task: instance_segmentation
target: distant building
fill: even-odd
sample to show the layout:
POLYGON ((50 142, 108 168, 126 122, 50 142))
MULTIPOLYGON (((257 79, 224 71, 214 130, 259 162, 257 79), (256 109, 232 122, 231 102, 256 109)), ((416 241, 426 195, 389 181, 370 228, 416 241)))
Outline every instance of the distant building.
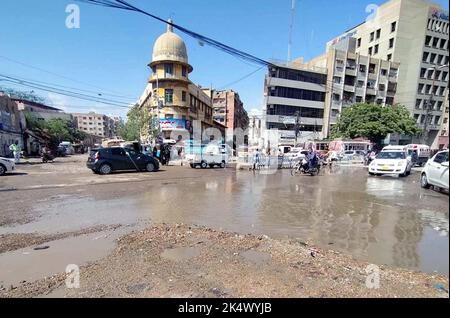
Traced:
POLYGON ((0 156, 9 156, 10 152, 9 147, 12 144, 17 140, 23 149, 23 132, 25 128, 25 120, 22 113, 18 109, 17 104, 8 97, 0 92, 0 156))
POLYGON ((271 134, 264 136, 265 142, 264 147, 269 147, 268 143, 274 144, 274 143, 294 145, 296 141, 298 142, 322 138, 322 129, 324 118, 325 99, 327 88, 327 68, 311 66, 305 64, 299 59, 288 63, 274 62, 269 66, 264 85, 265 103, 263 111, 263 129, 265 134, 271 134), (298 121, 299 132, 296 139, 296 125, 298 121))
POLYGON ((94 112, 90 112, 88 113, 73 113, 72 115, 79 130, 88 134, 104 138, 113 138, 117 136, 117 129, 116 120, 103 114, 99 114, 94 112))
MULTIPOLYGON (((389 61, 400 63, 400 71, 398 75, 396 97, 396 102, 406 106, 425 134, 413 141, 418 142, 424 142, 429 145, 436 145, 444 112, 444 97, 448 89, 449 71, 449 13, 438 5, 422 0, 390 0, 379 6, 373 18, 366 21, 345 32, 329 42, 328 47, 333 46, 344 39, 351 37, 356 40, 356 53, 362 55, 389 61)), ((401 140, 402 144, 410 142, 411 140, 401 140)))
POLYGON ((355 52, 357 44, 357 40, 350 37, 328 46, 328 51, 324 54, 311 60, 308 65, 318 66, 327 68, 327 84, 328 88, 326 92, 325 104, 322 133, 324 138, 329 137, 332 125, 334 125, 343 108, 348 107, 356 103, 375 103, 381 106, 394 105, 399 69, 399 63, 363 55, 355 52))
POLYGON ((61 109, 50 106, 45 105, 41 103, 26 100, 12 97, 11 99, 16 103, 19 111, 28 112, 34 116, 38 120, 42 120, 61 119, 70 121, 74 118, 70 114, 66 113, 61 109))
POLYGON ((204 92, 212 98, 213 114, 213 119, 216 123, 220 123, 226 127, 226 134, 225 138, 227 143, 231 145, 233 142, 233 148, 236 149, 236 142, 235 129, 240 129, 244 132, 248 128, 249 122, 249 117, 240 98, 238 93, 232 90, 223 90, 219 91, 212 89, 204 89, 204 92))
POLYGON ((446 93, 446 95, 444 101, 444 106, 443 118, 441 124, 440 130, 438 135, 437 144, 432 147, 434 149, 444 149, 444 148, 448 149, 449 145, 449 93, 447 88, 446 93))
POLYGON ((250 112, 249 116, 248 135, 248 145, 251 146, 258 146, 262 147, 264 143, 262 139, 264 134, 263 129, 263 122, 262 124, 263 119, 262 112, 250 112))
MULTIPOLYGON (((140 107, 145 107, 156 120, 152 123, 154 128, 160 127, 162 131, 162 138, 167 139, 188 140, 193 138, 204 141, 208 141, 214 138, 208 132, 207 128, 216 128, 224 132, 225 128, 223 125, 214 123, 212 115, 213 111, 211 98, 201 88, 190 81, 189 76, 193 69, 189 63, 185 42, 173 30, 172 26, 168 25, 167 32, 163 33, 154 43, 150 67, 152 72, 147 85, 139 101, 140 107), (202 136, 192 136, 197 130, 202 136)), ((151 143, 150 136, 141 136, 145 140, 151 143)))

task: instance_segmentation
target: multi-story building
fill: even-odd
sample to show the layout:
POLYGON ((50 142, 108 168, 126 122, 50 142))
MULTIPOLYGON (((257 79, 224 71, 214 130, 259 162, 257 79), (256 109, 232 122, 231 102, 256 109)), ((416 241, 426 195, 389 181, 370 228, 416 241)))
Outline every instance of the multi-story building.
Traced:
POLYGON ((369 56, 365 56, 355 52, 357 42, 356 39, 347 37, 328 46, 326 53, 311 60, 308 64, 327 68, 327 78, 328 78, 322 132, 324 137, 329 137, 331 128, 336 121, 343 108, 353 105, 355 103, 375 103, 381 106, 394 105, 399 69, 399 63, 380 59, 369 56))
POLYGON ((44 104, 19 98, 11 97, 11 99, 17 104, 18 110, 26 113, 27 112, 33 115, 36 119, 41 120, 61 119, 71 121, 73 120, 73 117, 69 114, 58 108, 53 107, 45 105, 44 104))
POLYGON ((264 86, 265 102, 263 113, 263 130, 272 136, 264 136, 266 148, 270 138, 272 145, 274 142, 292 144, 303 141, 322 138, 322 131, 327 83, 327 69, 313 66, 309 66, 303 63, 299 59, 289 63, 274 63, 269 67, 264 86), (278 129, 277 136, 274 135, 274 129, 278 129), (296 127, 300 128, 296 137, 296 127))
POLYGON ((94 112, 90 112, 88 113, 73 113, 72 115, 74 119, 79 130, 88 134, 100 137, 107 138, 111 138, 116 136, 114 125, 111 127, 111 121, 114 123, 112 119, 107 116, 102 114, 98 114, 94 112))
POLYGON ((328 47, 345 38, 352 37, 356 39, 356 53, 376 58, 400 63, 400 69, 397 82, 396 103, 405 105, 425 132, 423 136, 417 139, 430 145, 434 144, 438 134, 443 114, 444 95, 448 86, 449 70, 449 19, 448 12, 444 12, 441 7, 424 0, 391 0, 378 7, 374 17, 345 32, 328 43, 328 47))
POLYGON ((18 140, 20 146, 23 148, 23 134, 25 126, 24 122, 23 113, 18 110, 17 104, 7 96, 0 92, 0 156, 4 157, 9 156, 10 153, 9 146, 18 140))
POLYGON ((211 96, 213 105, 213 120, 225 126, 226 126, 226 141, 229 143, 233 142, 235 149, 234 131, 239 128, 244 131, 248 128, 249 122, 249 117, 240 98, 238 93, 232 90, 223 90, 219 91, 213 90, 205 90, 206 93, 211 96))
POLYGON ((262 113, 259 111, 251 111, 249 115, 248 136, 248 144, 251 146, 257 146, 262 147, 264 143, 262 139, 264 133, 262 129, 263 129, 263 122, 262 124, 263 118, 262 113))
MULTIPOLYGON (((146 88, 139 101, 139 105, 146 108, 154 118, 158 119, 156 123, 162 131, 162 137, 166 139, 173 138, 180 140, 191 139, 197 130, 201 135, 193 138, 199 139, 203 137, 205 131, 209 128, 216 128, 224 132, 224 126, 214 122, 212 115, 213 111, 211 98, 198 86, 192 83, 189 78, 189 73, 193 72, 193 68, 188 62, 188 56, 186 46, 183 40, 174 32, 169 20, 167 31, 156 40, 153 47, 152 60, 149 65, 152 71, 146 88)), ((150 135, 141 137, 150 142, 150 135)))
POLYGON ((448 90, 447 88, 443 107, 444 107, 443 117, 440 128, 439 135, 437 142, 437 144, 433 145, 434 150, 435 149, 444 149, 444 148, 448 149, 449 145, 449 95, 448 90))

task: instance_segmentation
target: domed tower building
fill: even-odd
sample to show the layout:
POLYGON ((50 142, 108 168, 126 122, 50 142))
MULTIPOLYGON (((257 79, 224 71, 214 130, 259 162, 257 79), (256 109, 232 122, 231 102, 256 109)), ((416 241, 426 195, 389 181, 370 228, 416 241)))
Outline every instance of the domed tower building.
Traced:
MULTIPOLYGON (((178 141, 182 139, 191 139, 195 129, 197 126, 198 133, 202 133, 206 128, 213 127, 217 128, 212 118, 212 104, 211 97, 206 94, 203 89, 192 83, 189 79, 189 74, 193 71, 193 67, 189 64, 186 46, 181 37, 173 32, 172 22, 170 19, 167 28, 167 32, 158 37, 153 46, 152 60, 149 66, 152 72, 147 87, 138 103, 149 110, 153 118, 159 118, 159 123, 162 133, 163 139, 175 139, 178 141)), ((158 121, 153 122, 158 126, 158 121)))

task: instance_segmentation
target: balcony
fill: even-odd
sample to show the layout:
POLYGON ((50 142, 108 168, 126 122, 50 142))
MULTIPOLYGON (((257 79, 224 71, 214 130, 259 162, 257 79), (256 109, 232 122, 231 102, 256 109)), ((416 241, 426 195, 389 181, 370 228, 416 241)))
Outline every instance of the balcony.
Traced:
POLYGON ((354 93, 355 91, 355 86, 353 85, 344 85, 344 91, 350 92, 354 93))
POLYGON ((371 95, 375 96, 376 94, 376 90, 373 88, 367 87, 366 91, 366 95, 371 95))
POLYGON ((368 75, 368 79, 371 80, 376 80, 377 78, 377 74, 375 73, 369 73, 368 75))
POLYGON ((346 75, 355 76, 357 75, 357 71, 356 68, 347 67, 345 71, 345 73, 346 75))

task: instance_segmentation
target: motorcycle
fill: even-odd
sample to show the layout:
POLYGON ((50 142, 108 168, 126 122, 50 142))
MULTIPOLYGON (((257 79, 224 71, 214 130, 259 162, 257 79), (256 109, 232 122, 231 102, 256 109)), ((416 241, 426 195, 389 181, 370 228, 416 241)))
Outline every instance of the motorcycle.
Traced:
POLYGON ((54 158, 54 156, 49 152, 44 152, 41 154, 42 162, 45 163, 49 162, 53 162, 54 158))
POLYGON ((294 176, 300 174, 308 174, 312 176, 315 176, 319 174, 321 167, 322 164, 320 158, 318 162, 314 167, 310 168, 309 165, 308 161, 304 158, 303 159, 296 163, 291 169, 291 175, 294 176))

